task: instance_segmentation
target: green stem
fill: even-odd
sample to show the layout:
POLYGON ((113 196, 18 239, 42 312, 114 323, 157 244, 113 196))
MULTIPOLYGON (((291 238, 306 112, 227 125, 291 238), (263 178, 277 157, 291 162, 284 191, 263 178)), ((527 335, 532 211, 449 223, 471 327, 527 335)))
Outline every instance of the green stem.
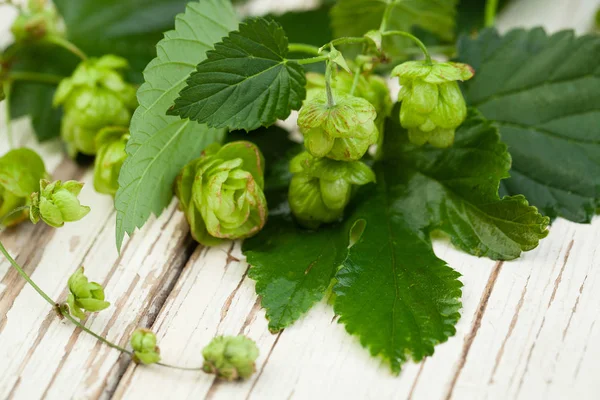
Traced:
MULTIPOLYGON (((13 259, 0 240, 0 251, 15 269, 23 279, 33 287, 39 295, 61 315, 70 321, 76 326, 82 330, 108 346, 132 357, 133 357, 134 353, 118 345, 111 342, 105 338, 86 327, 79 321, 70 314, 67 307, 63 307, 53 300, 38 286, 35 283, 17 262, 13 259)), ((0 231, 4 226, 3 224, 7 218, 19 212, 29 209, 29 206, 23 206, 12 211, 0 220, 0 231)), ((190 368, 174 366, 169 364, 161 363, 157 363, 158 365, 169 368, 188 371, 203 371, 203 368, 190 368)))
POLYGON ((9 146, 10 149, 14 148, 14 143, 13 138, 12 127, 11 108, 10 106, 11 100, 12 82, 6 81, 3 88, 5 96, 5 113, 7 134, 9 146))
POLYGON ((288 46, 288 51, 292 53, 304 53, 311 54, 316 56, 320 54, 319 52, 319 48, 318 47, 306 44, 298 43, 290 43, 288 46))
POLYGON ((362 68, 359 66, 358 68, 357 66, 353 72, 354 74, 352 86, 349 94, 352 96, 353 95, 354 95, 356 89, 362 72, 362 68))
POLYGON ((487 0, 486 4, 485 13, 485 27, 490 27, 494 26, 495 22, 495 18, 497 13, 498 5, 498 0, 487 0))
POLYGON ((86 54, 82 52, 79 48, 69 41, 59 36, 53 35, 49 35, 44 38, 46 42, 54 44, 63 48, 69 51, 73 54, 80 58, 84 61, 88 58, 86 54))
POLYGON ((26 81, 31 82, 52 84, 55 85, 61 82, 65 78, 57 75, 50 74, 31 72, 24 72, 16 71, 18 72, 13 72, 8 75, 8 80, 15 81, 26 81))
POLYGON ((364 37, 341 37, 343 38, 338 38, 333 40, 321 48, 322 49, 329 46, 334 46, 346 44, 360 44, 364 43, 368 41, 368 39, 364 37))
POLYGON ((426 62, 427 64, 432 65, 431 57, 428 50, 424 43, 415 36, 407 32, 401 31, 389 31, 381 33, 384 36, 401 36, 406 37, 414 41, 418 46, 425 56, 426 62))
MULTIPOLYGON (((23 279, 27 281, 44 300, 46 300, 53 308, 57 308, 57 303, 53 300, 39 287, 35 283, 14 259, 10 255, 0 240, 0 252, 2 253, 23 279)), ((23 206, 25 207, 20 207, 14 210, 5 216, 0 223, 3 226, 4 221, 9 217, 17 213, 29 208, 29 206, 23 206)))
POLYGON ((330 59, 327 63, 325 77, 325 84, 328 103, 328 107, 331 108, 335 106, 335 98, 334 100, 331 84, 333 68, 333 63, 330 59))
POLYGON ((67 309, 61 308, 61 314, 79 328, 85 332, 89 334, 101 342, 112 348, 117 350, 130 356, 133 356, 133 352, 126 349, 111 342, 105 338, 97 334, 82 324, 75 318, 71 315, 67 309))
POLYGON ((303 59, 294 59, 288 61, 293 61, 303 65, 321 62, 329 59, 329 55, 325 55, 321 56, 303 59))
POLYGON ((392 1, 388 3, 384 12, 379 30, 382 34, 383 33, 387 30, 387 24, 391 14, 391 12, 395 5, 395 1, 392 1))

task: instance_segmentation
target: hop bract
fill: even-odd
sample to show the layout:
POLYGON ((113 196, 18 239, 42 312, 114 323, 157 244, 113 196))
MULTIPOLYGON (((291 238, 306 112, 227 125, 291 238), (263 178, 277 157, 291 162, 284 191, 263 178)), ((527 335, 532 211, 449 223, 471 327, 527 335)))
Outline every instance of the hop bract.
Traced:
POLYGON ((26 43, 40 40, 49 35, 61 35, 61 32, 57 29, 59 18, 53 7, 46 7, 46 1, 32 0, 28 2, 28 9, 21 9, 19 14, 11 27, 11 31, 14 36, 16 42, 21 43, 26 43))
POLYGON ((299 113, 298 122, 301 132, 304 136, 304 144, 308 151, 315 157, 327 157, 335 160, 350 161, 361 159, 371 145, 376 143, 378 139, 378 129, 374 122, 377 114, 374 106, 363 98, 352 96, 336 91, 335 96, 336 105, 329 106, 325 92, 321 92, 306 101, 299 113))
POLYGON ((300 224, 308 228, 316 229, 323 223, 333 222, 341 218, 344 210, 350 200, 353 186, 366 184, 375 181, 375 174, 367 165, 359 161, 347 162, 338 161, 325 158, 316 158, 305 152, 295 157, 290 164, 290 171, 294 174, 289 189, 289 201, 291 210, 300 224))
POLYGON ((129 135, 128 129, 123 127, 108 127, 100 130, 96 138, 96 146, 98 150, 95 161, 94 178, 94 187, 97 192, 112 195, 114 196, 119 188, 118 181, 119 174, 122 166, 127 157, 125 150, 129 135))
POLYGON ((422 145, 428 142, 437 147, 444 148, 452 145, 456 128, 465 120, 467 112, 465 101, 457 82, 470 79, 475 73, 469 65, 449 62, 428 64, 424 61, 410 61, 397 66, 392 72, 392 76, 399 76, 402 87, 398 97, 401 104, 400 119, 402 126, 408 130, 409 138, 411 142, 417 145, 422 145))
POLYGON ((134 331, 130 341, 134 354, 134 361, 137 363, 141 363, 147 365, 156 363, 160 361, 160 350, 157 344, 157 339, 155 334, 149 330, 140 328, 134 331))
POLYGON ((63 226, 65 222, 74 222, 79 220, 86 216, 90 211, 89 207, 81 205, 78 197, 84 184, 76 181, 68 181, 63 183, 60 181, 49 182, 48 180, 40 180, 40 191, 31 195, 30 219, 35 225, 41 220, 50 226, 58 228, 63 226))
POLYGON ((255 362, 258 357, 259 351, 254 341, 243 336, 220 336, 213 339, 203 350, 204 364, 203 368, 206 373, 211 373, 216 375, 220 378, 230 381, 238 379, 248 379, 255 371, 255 362))
POLYGON ((127 127, 137 103, 134 86, 125 81, 120 71, 128 66, 126 59, 111 55, 107 55, 97 59, 90 59, 81 63, 70 78, 66 78, 60 83, 54 98, 54 106, 63 105, 64 113, 61 130, 61 134, 67 145, 70 155, 74 156, 80 152, 87 155, 95 155, 97 151, 96 136, 102 128, 118 126, 127 127))
POLYGON ((80 267, 68 280, 68 287, 70 292, 67 298, 67 302, 71 314, 75 317, 82 319, 86 316, 85 311, 96 312, 103 310, 109 307, 110 303, 105 301, 105 296, 103 287, 99 284, 95 282, 89 282, 87 277, 84 274, 84 268, 80 267))
POLYGON ((238 239, 253 236, 263 228, 267 218, 267 203, 263 192, 264 182, 264 158, 258 147, 247 141, 238 141, 221 146, 215 143, 205 150, 200 158, 191 162, 182 170, 175 183, 175 191, 191 228, 192 235, 200 244, 213 245, 224 239, 238 239))
POLYGON ((21 148, 10 151, 0 158, 0 219, 2 225, 9 227, 17 224, 28 218, 28 211, 25 210, 12 214, 12 211, 20 207, 23 207, 31 204, 31 194, 39 189, 39 184, 40 180, 46 178, 47 175, 43 161, 39 155, 33 151, 25 148, 21 148))

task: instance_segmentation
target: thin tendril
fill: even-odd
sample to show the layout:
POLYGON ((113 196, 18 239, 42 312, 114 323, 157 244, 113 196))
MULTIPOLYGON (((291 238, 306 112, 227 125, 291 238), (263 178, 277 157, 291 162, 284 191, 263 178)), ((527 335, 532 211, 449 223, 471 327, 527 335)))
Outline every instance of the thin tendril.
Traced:
POLYGON ((388 31, 381 34, 384 36, 401 36, 406 37, 412 40, 416 43, 423 53, 425 55, 426 63, 430 65, 432 64, 432 60, 428 50, 424 43, 415 36, 407 32, 401 31, 388 31))
POLYGON ((44 38, 45 41, 59 46, 67 50, 78 57, 84 61, 88 59, 87 55, 71 42, 59 36, 53 35, 49 35, 44 38))

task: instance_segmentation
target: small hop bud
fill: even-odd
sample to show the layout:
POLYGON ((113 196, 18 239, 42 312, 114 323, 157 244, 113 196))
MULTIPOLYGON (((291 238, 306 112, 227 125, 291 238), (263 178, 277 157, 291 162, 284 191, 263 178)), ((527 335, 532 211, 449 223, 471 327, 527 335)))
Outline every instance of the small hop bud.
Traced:
POLYGON ((45 169, 44 163, 40 156, 32 150, 24 148, 16 149, 10 151, 0 158, 0 220, 3 226, 9 227, 17 224, 27 219, 28 213, 27 209, 17 213, 12 213, 15 209, 29 205, 31 202, 31 193, 37 190, 40 180, 48 176, 45 169))
POLYGON ((127 68, 128 64, 125 59, 112 55, 108 55, 97 59, 90 59, 82 62, 76 69, 71 77, 63 79, 59 85, 55 94, 54 101, 54 106, 63 105, 64 109, 64 116, 61 129, 61 135, 67 144, 70 155, 74 157, 80 152, 89 155, 96 155, 97 149, 96 136, 103 127, 112 126, 128 127, 133 111, 137 107, 136 92, 135 87, 124 80, 121 70, 127 68))
POLYGON ((291 181, 288 198, 292 212, 300 224, 311 229, 316 229, 323 223, 333 222, 341 218, 345 208, 349 202, 351 197, 353 186, 363 185, 375 181, 375 174, 367 165, 359 161, 347 162, 337 161, 324 158, 316 158, 305 151, 293 158, 290 164, 290 171, 294 174, 291 181))
POLYGON ((105 296, 103 287, 99 284, 95 282, 89 282, 87 277, 84 274, 84 268, 80 267, 68 280, 68 287, 70 292, 67 298, 67 304, 72 315, 77 318, 82 319, 86 317, 85 311, 94 312, 102 311, 110 306, 110 303, 105 301, 105 296))
POLYGON ((451 62, 428 64, 424 61, 410 61, 397 66, 392 72, 392 76, 399 76, 402 87, 398 98, 401 102, 400 121, 403 127, 408 129, 409 140, 416 145, 422 145, 428 142, 437 147, 444 148, 453 145, 455 129, 460 126, 466 117, 467 111, 466 104, 457 82, 470 79, 474 74, 473 70, 469 65, 451 62))
POLYGON ((73 222, 78 221, 87 215, 90 211, 90 207, 80 205, 78 197, 84 184, 76 181, 68 181, 63 183, 59 181, 50 182, 44 179, 40 181, 40 192, 31 194, 30 220, 36 225, 40 220, 53 227, 58 228, 63 226, 65 222, 73 222))
POLYGON ((214 374, 218 377, 230 381, 241 379, 248 379, 255 371, 255 362, 259 355, 259 351, 254 341, 244 336, 222 336, 216 337, 204 348, 202 352, 204 359, 203 370, 207 373, 214 374))
POLYGON ((335 95, 336 105, 329 106, 325 92, 321 92, 307 100, 299 112, 298 124, 301 132, 304 136, 304 144, 308 151, 315 157, 327 157, 335 160, 350 161, 361 159, 371 145, 376 143, 378 138, 378 130, 374 122, 377 114, 374 106, 365 99, 344 94, 337 91, 335 95))
POLYGON ((94 187, 97 192, 114 196, 119 188, 118 179, 121 168, 127 156, 125 150, 126 144, 129 138, 129 132, 127 128, 121 127, 108 127, 100 130, 96 139, 96 146, 98 150, 95 161, 94 178, 94 187))
POLYGON ((182 170, 175 183, 175 193, 190 225, 192 235, 200 244, 213 245, 224 239, 239 239, 253 236, 264 227, 267 217, 267 203, 263 192, 264 182, 264 159, 258 147, 249 142, 239 141, 222 146, 215 144, 206 149, 200 158, 191 162, 182 170))
POLYGON ((157 344, 157 339, 155 334, 149 330, 140 328, 134 331, 130 341, 134 354, 133 360, 137 363, 141 363, 147 365, 158 363, 161 359, 160 354, 160 350, 157 344))
POLYGON ((30 1, 27 10, 21 10, 11 27, 11 31, 14 36, 17 43, 29 43, 41 40, 48 36, 55 35, 60 36, 62 35, 58 28, 59 22, 58 15, 52 7, 46 7, 45 2, 39 1, 30 1))

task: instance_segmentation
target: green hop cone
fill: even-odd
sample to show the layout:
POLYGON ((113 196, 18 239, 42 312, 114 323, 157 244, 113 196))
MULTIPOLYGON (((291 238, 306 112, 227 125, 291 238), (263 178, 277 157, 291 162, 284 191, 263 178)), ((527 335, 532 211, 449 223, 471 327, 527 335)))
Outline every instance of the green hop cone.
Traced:
POLYGON ((215 338, 204 348, 202 352, 204 359, 203 370, 207 373, 215 374, 218 377, 230 381, 249 378, 255 371, 255 362, 259 355, 259 351, 254 341, 241 335, 239 336, 220 336, 215 338))
MULTIPOLYGON (((385 80, 381 76, 371 74, 367 75, 359 75, 356 87, 354 92, 354 96, 363 98, 373 105, 377 113, 377 117, 375 123, 380 134, 383 132, 386 118, 390 115, 393 108, 393 104, 388 86, 385 80)), ((307 98, 311 98, 325 90, 325 75, 316 73, 307 73, 307 98)), ((332 82, 332 87, 338 91, 346 94, 350 94, 354 81, 354 76, 345 71, 340 70, 336 75, 332 82)))
POLYGON ((180 202, 180 206, 190 224, 192 236, 200 243, 206 245, 214 245, 225 239, 239 239, 253 236, 263 228, 267 218, 267 203, 263 192, 264 182, 264 157, 256 145, 245 141, 237 141, 222 146, 214 144, 205 149, 200 158, 187 164, 179 175, 175 183, 175 192, 180 202))
POLYGON ((98 150, 95 161, 94 178, 94 186, 96 191, 104 194, 115 195, 118 189, 118 179, 121 168, 127 156, 125 149, 129 136, 129 132, 127 128, 121 127, 108 127, 100 130, 96 138, 96 146, 98 150))
POLYGON ((95 282, 89 282, 87 277, 84 274, 84 268, 80 267, 68 280, 68 286, 70 293, 68 294, 67 301, 71 315, 82 320, 86 317, 85 311, 94 312, 101 311, 109 307, 110 303, 105 301, 105 296, 103 287, 99 284, 95 282))
POLYGON ((137 106, 136 93, 135 87, 125 81, 120 70, 127 68, 128 64, 125 59, 111 55, 107 55, 97 59, 90 59, 82 62, 76 69, 71 77, 63 79, 59 85, 54 98, 54 106, 64 106, 64 115, 61 128, 61 134, 67 145, 69 153, 73 158, 80 152, 87 155, 95 155, 97 151, 96 136, 103 127, 128 127, 133 112, 137 106))
POLYGON ((362 98, 348 95, 338 91, 334 95, 336 104, 329 107, 325 91, 315 95, 305 102, 299 113, 298 125, 304 137, 304 145, 311 154, 316 157, 327 157, 335 160, 352 161, 360 159, 367 151, 371 145, 377 143, 379 132, 374 122, 377 115, 375 108, 370 102, 362 98))
POLYGON ((57 14, 53 7, 46 7, 45 1, 34 0, 29 2, 27 9, 21 9, 19 14, 11 27, 11 31, 14 36, 17 43, 29 43, 41 40, 49 36, 62 36, 58 28, 59 19, 57 14))
POLYGON ((134 362, 148 365, 157 363, 161 360, 159 347, 157 345, 157 339, 155 334, 149 330, 140 328, 134 331, 131 338, 130 343, 132 347, 134 355, 133 358, 134 362))
POLYGON ((31 205, 31 194, 38 189, 40 180, 48 176, 45 169, 44 162, 38 154, 31 150, 25 148, 21 148, 10 151, 0 158, 0 219, 3 225, 9 227, 17 224, 27 219, 28 214, 27 210, 12 214, 12 211, 20 207, 31 205))
POLYGON ((359 161, 347 162, 337 161, 325 158, 316 158, 305 151, 292 159, 289 170, 294 174, 291 181, 288 198, 292 212, 300 224, 311 229, 316 229, 323 223, 334 222, 342 217, 345 208, 349 202, 354 186, 363 185, 375 181, 375 174, 367 165, 359 161))
POLYGON ((81 205, 78 198, 84 183, 73 181, 62 182, 60 181, 49 182, 48 180, 40 180, 40 191, 31 195, 30 219, 35 224, 39 223, 40 219, 48 225, 58 228, 63 226, 65 222, 73 222, 78 221, 87 215, 90 211, 89 207, 81 205))
POLYGON ((465 101, 457 82, 468 80, 474 75, 474 71, 469 65, 450 62, 428 64, 424 61, 410 61, 397 66, 392 72, 392 76, 399 76, 402 87, 398 97, 401 104, 400 119, 402 126, 408 130, 409 138, 413 144, 422 145, 428 142, 436 147, 443 148, 451 146, 454 141, 454 135, 456 128, 460 126, 466 117, 467 111, 465 101))

